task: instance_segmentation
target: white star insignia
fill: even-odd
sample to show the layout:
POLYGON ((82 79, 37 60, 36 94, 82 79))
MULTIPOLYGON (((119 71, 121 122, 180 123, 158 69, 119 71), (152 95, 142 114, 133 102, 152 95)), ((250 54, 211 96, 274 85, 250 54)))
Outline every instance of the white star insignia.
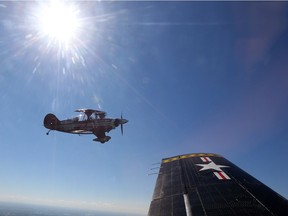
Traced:
POLYGON ((222 171, 221 168, 228 167, 230 166, 218 165, 217 165, 212 161, 208 164, 194 164, 198 166, 202 166, 202 168, 198 171, 202 171, 206 170, 211 169, 218 171, 222 171))

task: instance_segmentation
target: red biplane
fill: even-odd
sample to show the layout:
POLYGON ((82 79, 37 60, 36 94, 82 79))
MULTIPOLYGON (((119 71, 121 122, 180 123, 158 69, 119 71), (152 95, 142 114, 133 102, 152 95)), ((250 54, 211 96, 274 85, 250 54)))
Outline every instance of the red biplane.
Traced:
POLYGON ((106 118, 106 112, 90 109, 77 109, 76 112, 80 112, 82 115, 69 119, 60 121, 55 115, 50 113, 45 116, 44 121, 44 126, 48 129, 47 136, 51 130, 55 130, 68 133, 77 134, 94 134, 97 138, 93 139, 93 141, 97 141, 103 143, 108 141, 112 138, 104 133, 111 131, 109 130, 114 129, 120 125, 121 125, 121 132, 123 136, 123 125, 129 121, 120 117, 122 118, 111 119, 113 118, 106 118))

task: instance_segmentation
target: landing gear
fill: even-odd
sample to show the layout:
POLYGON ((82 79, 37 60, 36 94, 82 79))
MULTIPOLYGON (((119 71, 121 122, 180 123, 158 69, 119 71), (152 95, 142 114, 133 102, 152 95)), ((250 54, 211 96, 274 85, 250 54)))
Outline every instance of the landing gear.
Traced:
POLYGON ((92 140, 94 141, 101 142, 103 144, 111 139, 111 137, 110 136, 106 136, 103 138, 96 138, 92 140))
POLYGON ((52 130, 50 130, 45 134, 48 135, 50 134, 48 133, 52 130))

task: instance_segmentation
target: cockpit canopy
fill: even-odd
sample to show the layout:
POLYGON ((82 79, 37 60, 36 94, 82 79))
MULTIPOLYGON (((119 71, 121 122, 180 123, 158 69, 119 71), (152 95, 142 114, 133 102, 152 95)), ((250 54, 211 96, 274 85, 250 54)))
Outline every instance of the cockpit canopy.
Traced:
POLYGON ((77 110, 76 111, 76 112, 80 112, 80 114, 75 117, 67 119, 67 121, 72 121, 76 122, 80 121, 84 121, 96 119, 101 119, 105 118, 106 114, 106 112, 96 110, 88 109, 79 109, 77 110))

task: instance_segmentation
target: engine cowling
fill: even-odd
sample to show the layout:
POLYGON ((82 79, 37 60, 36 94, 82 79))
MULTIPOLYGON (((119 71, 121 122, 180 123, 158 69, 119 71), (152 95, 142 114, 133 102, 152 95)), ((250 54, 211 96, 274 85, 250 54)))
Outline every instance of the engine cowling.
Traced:
POLYGON ((118 127, 120 125, 121 121, 121 119, 115 119, 114 123, 115 127, 118 127))
POLYGON ((53 114, 50 113, 46 115, 44 119, 44 126, 49 129, 53 130, 56 129, 57 126, 60 122, 58 118, 53 114))

